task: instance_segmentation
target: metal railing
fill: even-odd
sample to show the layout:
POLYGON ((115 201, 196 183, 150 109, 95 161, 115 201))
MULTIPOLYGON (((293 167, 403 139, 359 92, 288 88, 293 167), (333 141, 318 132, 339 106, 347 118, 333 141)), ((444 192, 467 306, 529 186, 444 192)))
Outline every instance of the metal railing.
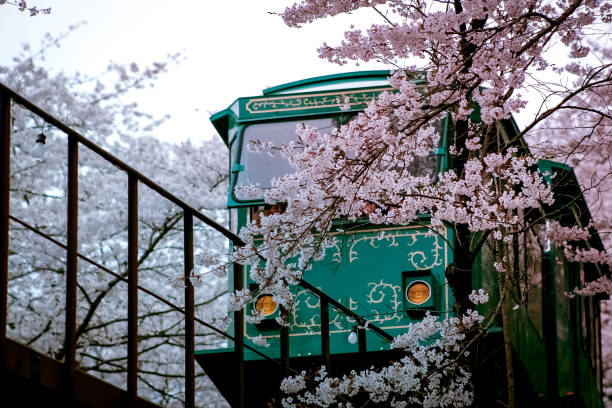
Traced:
MULTIPOLYGON (((185 315, 185 407, 195 407, 195 361, 194 357, 195 337, 194 322, 198 323, 234 342, 237 379, 236 392, 238 398, 235 405, 241 408, 245 407, 244 392, 244 348, 248 349, 269 361, 280 364, 285 375, 292 372, 289 365, 289 331, 287 327, 281 328, 281 362, 244 343, 242 332, 244 323, 244 309, 234 312, 234 336, 229 334, 194 316, 194 288, 190 278, 194 264, 194 251, 193 222, 195 217, 227 238, 236 246, 244 245, 238 236, 169 192, 141 173, 111 154, 27 99, 0 83, 0 205, 0 366, 4 366, 8 309, 8 282, 9 222, 13 221, 66 250, 66 298, 65 319, 63 392, 73 395, 76 364, 77 291, 77 261, 81 259, 128 284, 127 394, 131 405, 136 404, 138 380, 138 291, 148 294, 174 310, 185 315), (11 215, 9 206, 10 188, 11 102, 15 102, 35 114, 67 135, 68 164, 67 181, 67 229, 66 244, 62 243, 25 222, 11 215), (78 252, 78 190, 79 146, 86 147, 128 175, 127 195, 128 199, 128 263, 127 278, 111 270, 78 252), (141 183, 182 209, 184 222, 183 250, 184 258, 185 297, 184 310, 151 291, 138 285, 138 190, 141 183)), ((366 320, 307 282, 303 281, 299 284, 320 298, 321 304, 321 346, 323 363, 330 366, 329 334, 329 305, 356 321, 359 326, 358 332, 359 352, 366 351, 366 320)), ((233 263, 234 289, 241 290, 244 286, 242 265, 233 263)), ((367 328, 388 340, 392 340, 392 336, 370 323, 367 328)))
MULTIPOLYGON (((0 84, 0 145, 2 158, 0 188, 0 349, 0 359, 3 359, 6 342, 8 276, 9 220, 16 222, 47 239, 66 250, 66 293, 64 355, 64 376, 63 381, 65 392, 73 393, 76 359, 77 264, 79 258, 128 283, 127 393, 131 403, 135 403, 137 397, 138 333, 138 292, 142 291, 185 315, 185 383, 186 407, 193 407, 195 403, 194 322, 197 321, 225 337, 240 343, 240 336, 234 337, 201 320, 194 317, 194 291, 190 276, 194 264, 193 241, 193 218, 195 217, 227 238, 236 245, 242 244, 238 236, 169 192, 147 177, 91 141, 44 110, 4 85, 0 84), (10 183, 11 105, 12 101, 35 114, 49 124, 64 132, 68 136, 67 209, 67 227, 66 244, 61 243, 26 223, 10 215, 9 200, 10 183), (86 147, 128 175, 128 266, 127 279, 90 259, 78 253, 78 182, 79 146, 86 147), (185 310, 138 285, 138 184, 145 185, 182 209, 184 222, 185 310)), ((241 269, 241 265, 235 265, 234 269, 241 269)))

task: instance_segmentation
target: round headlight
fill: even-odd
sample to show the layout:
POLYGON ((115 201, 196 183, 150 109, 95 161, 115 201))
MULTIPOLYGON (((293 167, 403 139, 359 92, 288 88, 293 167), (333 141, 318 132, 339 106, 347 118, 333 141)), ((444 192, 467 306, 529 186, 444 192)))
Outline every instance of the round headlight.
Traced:
POLYGON ((431 295, 431 289, 428 283, 421 281, 413 281, 408 287, 406 291, 406 296, 409 302, 413 304, 418 305, 422 304, 426 302, 430 299, 431 295))
POLYGON ((258 297, 255 303, 255 307, 256 311, 260 313, 265 317, 270 315, 274 313, 278 306, 276 302, 273 299, 272 295, 266 294, 258 297))

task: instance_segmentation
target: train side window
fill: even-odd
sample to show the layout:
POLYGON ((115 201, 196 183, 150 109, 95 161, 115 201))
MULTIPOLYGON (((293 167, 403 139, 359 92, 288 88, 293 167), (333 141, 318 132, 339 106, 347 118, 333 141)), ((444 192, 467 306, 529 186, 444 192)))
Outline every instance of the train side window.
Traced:
MULTIPOLYGON (((596 317, 598 316, 598 312, 596 309, 596 302, 593 296, 580 296, 581 314, 581 325, 582 343, 585 354, 588 358, 593 369, 596 370, 598 363, 598 340, 596 328, 596 317)), ((593 276, 592 265, 581 264, 580 283, 582 287, 585 282, 591 280, 592 274, 593 276)))
MULTIPOLYGON (((495 262, 493 251, 493 241, 491 238, 482 246, 480 254, 480 260, 481 278, 479 282, 474 282, 475 286, 474 289, 483 288, 489 295, 489 302, 477 306, 477 310, 483 315, 487 315, 493 312, 499 300, 499 289, 498 274, 493 266, 494 260, 495 262)), ((501 325, 501 316, 497 316, 497 324, 501 325)))
MULTIPOLYGON (((582 345, 586 356, 590 355, 589 324, 589 307, 587 299, 585 296, 579 296, 580 312, 580 318, 582 345)), ((583 287, 585 282, 585 271, 584 264, 580 263, 579 287, 583 287)))
MULTIPOLYGON (((602 365, 601 334, 601 322, 600 318, 596 318, 598 319, 594 319, 595 339, 595 352, 593 364, 594 369, 596 373, 597 381, 597 387, 600 393, 601 392, 602 378, 603 374, 602 369, 602 365)), ((600 316, 600 312, 601 312, 599 304, 596 303, 597 310, 595 315, 600 316)))
MULTIPOLYGON (((254 124, 245 128, 242 143, 240 147, 240 157, 239 170, 236 182, 237 186, 259 185, 260 188, 269 188, 273 177, 280 177, 295 171, 280 152, 279 147, 292 141, 297 141, 296 126, 301 123, 318 129, 323 133, 330 133, 339 127, 339 121, 333 117, 324 118, 263 123, 254 124), (268 148, 266 143, 271 143, 277 148, 268 148)), ((239 199, 253 199, 253 197, 235 197, 239 199)))
MULTIPOLYGON (((526 231, 514 234, 510 250, 508 252, 508 258, 514 268, 514 273, 513 277, 515 284, 515 302, 525 308, 530 322, 538 335, 543 339, 542 296, 542 280, 543 276, 542 265, 543 248, 540 243, 534 230, 528 229, 526 231)), ((518 214, 520 218, 524 218, 524 213, 519 210, 518 214)))
POLYGON ((524 295, 529 317, 541 338, 543 338, 542 301, 542 249, 533 231, 529 230, 524 235, 524 254, 525 276, 523 277, 524 287, 524 295))
POLYGON ((589 349, 588 356, 589 356, 592 368, 596 368, 597 348, 595 344, 596 338, 594 335, 594 325, 595 327, 594 318, 595 312, 593 296, 584 296, 585 300, 588 305, 588 315, 587 328, 588 326, 587 335, 587 341, 589 349))
MULTIPOLYGON (((600 343, 600 324, 599 317, 600 313, 598 301, 594 296, 579 296, 580 314, 580 327, 581 341, 584 353, 590 362, 592 370, 599 376, 600 375, 600 368, 599 363, 601 354, 600 343)), ((580 264, 580 287, 584 286, 584 283, 593 280, 593 276, 597 273, 593 264, 580 264)))

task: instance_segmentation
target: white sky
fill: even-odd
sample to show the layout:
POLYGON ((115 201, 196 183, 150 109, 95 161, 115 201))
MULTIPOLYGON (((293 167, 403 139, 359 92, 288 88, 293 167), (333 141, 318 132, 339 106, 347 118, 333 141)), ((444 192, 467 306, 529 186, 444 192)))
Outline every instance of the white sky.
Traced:
POLYGON ((361 17, 364 22, 380 18, 372 11, 367 10, 351 19, 344 17, 318 22, 299 29, 287 28, 280 17, 267 12, 281 12, 292 0, 229 0, 223 1, 189 0, 182 1, 150 0, 30 0, 33 6, 53 8, 51 14, 32 17, 12 6, 0 6, 0 65, 7 65, 20 50, 22 42, 29 42, 35 49, 45 33, 60 34, 70 25, 83 20, 87 23, 63 41, 60 48, 53 51, 46 62, 51 70, 78 71, 92 75, 102 72, 110 60, 120 63, 136 62, 141 66, 161 60, 169 53, 181 52, 188 58, 177 65, 172 65, 153 88, 140 91, 134 95, 143 110, 158 115, 169 114, 173 117, 156 132, 157 136, 167 141, 196 140, 212 137, 216 132, 208 120, 210 114, 225 108, 239 96, 260 95, 263 88, 314 76, 368 69, 387 69, 383 64, 370 64, 337 66, 318 58, 316 50, 326 39, 330 44, 336 44, 355 17, 361 17))

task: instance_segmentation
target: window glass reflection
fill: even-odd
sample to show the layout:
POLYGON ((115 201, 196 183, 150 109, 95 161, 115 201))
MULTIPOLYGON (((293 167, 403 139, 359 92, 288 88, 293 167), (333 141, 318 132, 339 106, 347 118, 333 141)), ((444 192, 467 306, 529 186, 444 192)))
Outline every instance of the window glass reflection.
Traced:
POLYGON ((249 149, 249 145, 271 142, 277 147, 292 141, 297 141, 296 126, 301 123, 316 128, 325 133, 330 133, 339 126, 334 118, 317 119, 257 124, 247 127, 244 132, 240 162, 244 169, 238 173, 237 186, 243 185, 258 184, 260 188, 269 188, 271 184, 271 179, 292 173, 293 169, 285 158, 275 149, 264 148, 261 152, 254 152, 249 149))

